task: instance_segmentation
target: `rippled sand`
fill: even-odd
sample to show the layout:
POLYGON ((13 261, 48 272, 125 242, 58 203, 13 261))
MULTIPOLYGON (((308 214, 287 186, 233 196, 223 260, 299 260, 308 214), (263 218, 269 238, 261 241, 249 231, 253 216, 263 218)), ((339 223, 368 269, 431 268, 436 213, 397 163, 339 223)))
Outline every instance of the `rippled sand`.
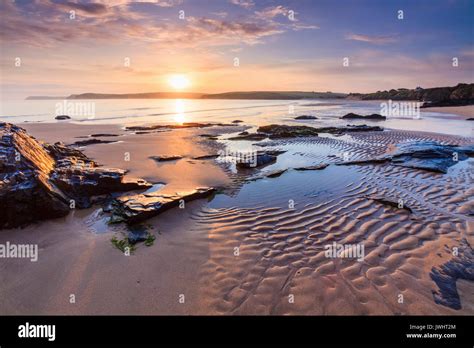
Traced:
MULTIPOLYGON (((204 286, 210 293, 210 304, 216 313, 251 314, 449 314, 472 313, 472 306, 468 303, 461 311, 435 304, 433 294, 438 288, 430 276, 430 271, 452 259, 452 249, 466 240, 472 245, 474 204, 472 160, 458 164, 445 175, 388 165, 331 166, 321 171, 301 172, 288 172, 275 179, 266 179, 248 184, 233 198, 217 198, 196 218, 210 238, 210 258, 203 271, 204 286), (340 244, 364 243, 366 257, 362 262, 351 259, 327 259, 324 246, 335 241, 340 244), (367 198, 373 195, 401 199, 412 209, 413 213, 380 204, 367 198), (288 207, 288 200, 296 202, 293 209, 288 207), (235 246, 239 248, 240 256, 233 255, 235 246), (399 295, 403 295, 403 303, 399 303, 399 295), (289 301, 291 294, 295 303, 289 301)), ((305 152, 293 152, 287 156, 308 157, 312 164, 333 163, 341 159, 326 157, 333 154, 341 158, 343 153, 349 153, 350 159, 366 158, 385 153, 393 145, 400 142, 418 140, 434 140, 451 144, 467 144, 470 139, 402 131, 392 131, 353 135, 348 141, 324 137, 266 142, 266 147, 288 150, 303 145, 305 152)))
MULTIPOLYGON (((473 265, 472 248, 474 231, 473 160, 462 161, 443 175, 385 164, 335 166, 345 156, 351 160, 367 158, 389 152, 397 143, 416 140, 433 140, 448 144, 470 144, 473 139, 418 132, 392 131, 354 134, 350 136, 304 138, 258 142, 258 149, 285 150, 276 163, 261 169, 260 175, 278 169, 289 169, 277 178, 255 178, 255 172, 235 172, 228 164, 190 158, 222 149, 224 144, 203 139, 199 134, 213 132, 220 135, 230 130, 206 129, 119 137, 120 143, 89 146, 85 152, 102 163, 129 169, 133 175, 170 184, 172 189, 202 184, 218 186, 223 191, 210 202, 202 200, 191 203, 184 211, 172 210, 148 221, 158 236, 153 247, 140 247, 132 257, 125 257, 111 246, 109 237, 123 228, 103 225, 95 210, 79 211, 66 218, 40 223, 21 230, 2 231, 1 241, 36 242, 40 244, 40 259, 36 264, 17 260, 5 260, 0 267, 0 292, 4 301, 2 313, 30 314, 57 313, 74 314, 316 314, 473 314, 472 294, 474 290, 472 280, 445 278, 455 283, 463 308, 457 309, 441 304, 443 293, 432 276, 445 265, 458 259, 451 254, 454 247, 462 249, 463 262, 473 265), (334 242, 341 244, 364 244, 365 256, 361 262, 351 258, 326 258, 324 247, 334 242), (157 164, 147 157, 164 153, 186 155, 177 163, 157 164), (385 205, 369 198, 375 195, 402 201, 413 213, 385 205), (140 160, 124 163, 120 159, 124 151, 132 146, 140 160), (299 172, 292 168, 322 163, 331 164, 323 170, 299 172), (77 294, 77 305, 71 305, 68 301, 70 293, 77 294), (180 294, 187 296, 184 304, 177 302, 180 294), (99 235, 90 231, 100 229, 99 235)), ((64 138, 87 134, 89 130, 76 126, 64 138)), ((33 134, 40 138, 42 127, 31 126, 33 134)), ((106 127, 100 131, 112 131, 106 127)))

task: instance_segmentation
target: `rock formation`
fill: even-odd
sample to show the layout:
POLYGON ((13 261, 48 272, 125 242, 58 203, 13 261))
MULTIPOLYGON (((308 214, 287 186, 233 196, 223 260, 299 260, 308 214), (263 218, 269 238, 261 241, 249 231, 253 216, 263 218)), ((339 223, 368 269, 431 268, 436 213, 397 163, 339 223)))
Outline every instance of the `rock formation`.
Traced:
POLYGON ((64 216, 73 208, 85 208, 91 206, 91 197, 115 192, 142 189, 152 186, 143 180, 130 180, 125 177, 125 170, 101 168, 80 151, 60 143, 48 144, 38 141, 27 133, 23 128, 7 123, 0 123, 0 228, 10 228, 24 226, 35 221, 64 216))

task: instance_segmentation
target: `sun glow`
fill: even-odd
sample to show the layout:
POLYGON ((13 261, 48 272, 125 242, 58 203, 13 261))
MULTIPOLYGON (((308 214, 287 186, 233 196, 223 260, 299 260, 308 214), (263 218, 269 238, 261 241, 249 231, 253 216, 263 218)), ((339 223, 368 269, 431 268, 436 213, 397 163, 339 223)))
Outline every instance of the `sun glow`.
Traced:
POLYGON ((189 78, 185 75, 181 74, 176 74, 178 75, 173 75, 169 77, 168 82, 171 87, 176 90, 181 90, 186 88, 190 86, 190 82, 189 78))

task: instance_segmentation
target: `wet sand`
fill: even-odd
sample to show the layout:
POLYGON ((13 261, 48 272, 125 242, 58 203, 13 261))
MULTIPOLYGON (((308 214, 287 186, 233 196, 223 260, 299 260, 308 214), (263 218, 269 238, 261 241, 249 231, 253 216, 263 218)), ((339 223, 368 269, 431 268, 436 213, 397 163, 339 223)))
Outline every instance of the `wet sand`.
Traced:
POLYGON ((470 106, 442 107, 433 107, 422 109, 421 110, 422 114, 424 112, 434 112, 446 114, 449 114, 457 116, 455 119, 462 119, 473 118, 474 116, 474 105, 468 105, 470 106))
POLYGON ((154 183, 164 182, 163 192, 205 186, 222 187, 224 191, 209 202, 201 199, 187 204, 185 209, 173 209, 147 221, 156 237, 154 246, 139 245, 134 255, 126 256, 112 246, 110 238, 124 232, 124 226, 105 226, 98 207, 71 213, 68 217, 35 224, 23 229, 0 231, 0 242, 39 243, 39 259, 36 263, 24 260, 4 259, 0 264, 0 291, 3 314, 317 314, 349 315, 356 314, 433 314, 438 315, 473 314, 472 296, 474 284, 466 279, 455 280, 463 306, 458 310, 436 303, 432 293, 440 290, 429 274, 453 259, 452 247, 472 248, 474 231, 472 159, 456 164, 444 175, 390 165, 335 166, 344 154, 349 154, 351 160, 383 154, 396 143, 417 140, 432 140, 455 145, 471 144, 473 139, 431 133, 400 131, 369 132, 340 137, 326 136, 257 142, 260 149, 285 150, 276 163, 261 169, 260 174, 279 169, 288 169, 280 177, 254 180, 213 160, 192 160, 197 156, 213 153, 229 142, 218 143, 203 139, 199 134, 237 132, 238 128, 215 127, 144 134, 129 134, 117 126, 82 126, 64 123, 52 126, 45 124, 22 124, 35 137, 48 141, 74 142, 76 137, 96 133, 117 133, 117 143, 89 145, 83 151, 103 165, 128 169, 131 176, 142 177, 154 183), (349 258, 329 259, 324 255, 324 246, 332 242, 365 244, 365 256, 362 262, 349 258), (409 214, 366 198, 375 194, 402 200, 414 211, 409 214), (180 161, 159 163, 147 157, 162 154, 185 156, 180 161), (294 167, 330 163, 326 170, 297 172, 294 167), (130 152, 131 161, 124 161, 124 152, 130 152), (76 304, 69 303, 70 294, 75 294, 76 304), (180 295, 184 295, 184 303, 179 303, 180 295))

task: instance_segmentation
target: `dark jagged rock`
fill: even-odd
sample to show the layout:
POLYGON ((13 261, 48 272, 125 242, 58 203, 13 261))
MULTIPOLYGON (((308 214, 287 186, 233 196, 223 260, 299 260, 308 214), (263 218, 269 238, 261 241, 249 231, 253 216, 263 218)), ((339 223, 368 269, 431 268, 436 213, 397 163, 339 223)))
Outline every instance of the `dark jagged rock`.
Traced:
POLYGON ((382 131, 383 131, 383 128, 377 126, 357 125, 348 125, 344 127, 323 127, 317 128, 305 126, 296 126, 278 125, 272 124, 274 125, 263 126, 258 128, 257 132, 261 133, 266 134, 272 139, 284 138, 305 137, 318 136, 318 133, 326 133, 338 135, 353 132, 382 131))
POLYGON ((257 132, 260 133, 267 134, 271 139, 282 138, 304 137, 313 136, 318 136, 317 130, 315 128, 306 126, 295 126, 281 125, 271 124, 273 125, 262 126, 257 129, 257 132))
POLYGON ((79 147, 97 144, 104 144, 113 143, 117 141, 108 140, 104 140, 93 138, 85 140, 84 140, 73 142, 75 143, 70 144, 71 146, 75 146, 79 147))
POLYGON ((447 173, 448 168, 474 155, 474 145, 463 146, 443 145, 435 142, 425 141, 423 142, 413 142, 398 144, 396 149, 393 153, 378 157, 352 161, 347 161, 336 163, 338 165, 369 164, 389 162, 394 165, 442 173, 447 173))
POLYGON ((469 119, 465 119, 468 121, 474 121, 474 118, 467 118, 469 119))
POLYGON ((461 301, 457 289, 457 280, 462 279, 470 281, 474 281, 474 253, 472 248, 464 238, 458 248, 458 255, 448 262, 437 267, 433 267, 430 273, 431 279, 435 282, 438 287, 438 290, 432 290, 434 301, 438 304, 457 310, 462 309, 461 301))
POLYGON ((294 168, 295 170, 300 171, 305 171, 320 170, 324 169, 330 165, 328 164, 323 163, 323 164, 316 165, 314 166, 302 167, 294 168))
POLYGON ((412 213, 412 209, 404 204, 401 206, 400 206, 398 201, 392 200, 393 199, 377 196, 368 196, 367 198, 371 200, 375 201, 384 205, 386 205, 399 209, 403 209, 411 213, 412 213))
POLYGON ((150 158, 158 162, 175 161, 183 158, 183 156, 177 155, 161 155, 157 156, 150 156, 150 158))
POLYGON ((57 120, 67 120, 71 119, 71 117, 67 115, 58 115, 54 118, 57 120))
POLYGON ((128 224, 134 224, 143 221, 159 214, 171 208, 178 206, 181 201, 189 201, 208 197, 215 192, 215 188, 198 188, 196 189, 183 192, 178 192, 175 194, 163 194, 158 192, 154 192, 147 194, 141 194, 116 198, 112 203, 112 215, 110 221, 112 223, 117 223, 124 222, 128 224))
POLYGON ((378 120, 386 120, 386 117, 378 114, 373 114, 364 116, 353 113, 349 113, 341 117, 341 119, 359 119, 378 120))
POLYGON ((90 159, 77 149, 67 147, 61 143, 49 144, 40 142, 26 132, 23 128, 7 123, 0 123, 0 228, 12 228, 26 225, 33 222, 67 215, 72 207, 72 199, 76 208, 88 207, 92 196, 121 191, 142 189, 152 186, 142 180, 128 180, 124 178, 125 171, 118 169, 111 169, 99 168, 95 162, 90 159))
POLYGON ((312 120, 319 119, 315 116, 307 115, 303 115, 295 117, 295 120, 312 120))

